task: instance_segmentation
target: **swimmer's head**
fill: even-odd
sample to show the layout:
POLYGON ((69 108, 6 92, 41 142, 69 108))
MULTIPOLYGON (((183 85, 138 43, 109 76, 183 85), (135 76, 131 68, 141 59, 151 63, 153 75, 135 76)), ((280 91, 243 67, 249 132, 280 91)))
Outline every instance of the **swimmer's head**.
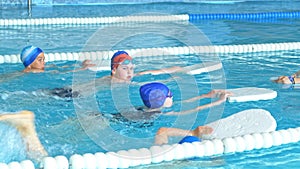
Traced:
POLYGON ((115 53, 111 59, 111 76, 115 83, 116 82, 126 82, 126 83, 131 81, 134 75, 134 65, 132 57, 129 56, 127 52, 123 51, 119 51, 115 53))
POLYGON ((129 54, 127 52, 123 51, 118 51, 116 52, 115 52, 111 59, 111 70, 113 70, 113 69, 118 67, 121 64, 126 61, 127 61, 127 62, 123 64, 127 64, 131 63, 132 59, 131 55, 130 57, 129 54))
POLYGON ((22 52, 21 50, 20 58, 24 66, 27 67, 32 63, 33 63, 40 53, 44 53, 43 52, 40 48, 33 46, 28 46, 24 48, 23 48, 22 52))
POLYGON ((172 104, 166 106, 165 103, 167 98, 170 98, 172 101, 172 93, 169 88, 165 85, 161 83, 155 82, 151 83, 149 83, 141 86, 140 89, 140 95, 142 99, 145 106, 149 108, 157 108, 166 107, 170 107, 172 104))

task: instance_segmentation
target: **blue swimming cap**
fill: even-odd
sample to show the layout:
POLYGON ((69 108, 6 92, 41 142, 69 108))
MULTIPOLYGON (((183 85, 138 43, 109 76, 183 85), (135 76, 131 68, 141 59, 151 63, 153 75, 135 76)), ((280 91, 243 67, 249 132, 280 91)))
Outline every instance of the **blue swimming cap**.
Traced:
POLYGON ((132 59, 127 52, 123 51, 119 51, 115 52, 111 59, 111 69, 112 71, 114 67, 114 63, 118 62, 122 62, 115 57, 122 55, 123 55, 123 54, 128 56, 132 59))
POLYGON ((170 90, 169 89, 167 86, 161 83, 153 82, 154 83, 149 83, 141 86, 140 89, 140 95, 142 99, 144 104, 149 108, 158 108, 162 107, 170 90))
POLYGON ((40 48, 33 46, 28 46, 24 48, 23 48, 22 52, 21 50, 20 58, 22 62, 25 67, 29 66, 33 61, 34 63, 34 61, 39 54, 43 52, 40 48))
POLYGON ((187 142, 188 143, 197 142, 201 142, 201 141, 198 137, 192 136, 187 136, 183 138, 179 143, 180 144, 187 142))

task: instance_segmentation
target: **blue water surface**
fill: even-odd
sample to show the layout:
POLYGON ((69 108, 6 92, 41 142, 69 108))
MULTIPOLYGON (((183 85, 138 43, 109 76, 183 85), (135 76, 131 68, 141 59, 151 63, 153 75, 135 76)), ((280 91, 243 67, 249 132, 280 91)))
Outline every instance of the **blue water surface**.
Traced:
MULTIPOLYGON (((217 54, 223 65, 223 70, 191 76, 179 74, 153 76, 149 75, 133 78, 137 82, 153 81, 171 79, 166 83, 174 93, 174 111, 186 108, 180 101, 185 98, 186 94, 195 95, 208 92, 216 87, 234 88, 247 87, 260 87, 272 89, 278 92, 277 98, 271 100, 236 103, 226 103, 215 108, 202 111, 183 118, 160 116, 150 120, 133 122, 119 116, 119 108, 115 105, 117 94, 127 94, 131 105, 137 106, 142 105, 138 92, 139 85, 131 85, 124 89, 116 90, 105 90, 97 92, 93 96, 95 102, 86 102, 87 109, 94 110, 92 106, 96 104, 97 111, 85 112, 96 120, 89 124, 89 128, 106 127, 107 123, 98 118, 100 112, 104 113, 112 129, 120 136, 132 139, 136 141, 142 138, 146 138, 152 142, 145 142, 145 147, 151 146, 157 128, 164 126, 178 126, 189 129, 250 108, 261 108, 270 111, 277 122, 277 129, 295 128, 299 126, 299 107, 297 103, 300 97, 297 87, 291 87, 271 82, 269 78, 281 75, 289 75, 299 70, 299 50, 266 52, 235 54, 217 54), (120 117, 116 121, 114 117, 120 117)), ((83 77, 71 72, 65 73, 54 73, 50 70, 62 69, 53 67, 43 74, 26 74, 16 78, 3 80, 0 85, 0 112, 13 112, 26 109, 32 111, 36 114, 35 121, 37 132, 41 141, 51 156, 64 155, 68 157, 75 153, 82 154, 86 153, 105 152, 107 147, 101 145, 90 137, 90 133, 82 128, 85 124, 78 120, 78 104, 86 101, 55 97, 40 93, 41 89, 50 89, 72 85, 75 76, 80 77, 80 81, 87 81, 88 77, 102 77, 109 74, 109 72, 99 72, 83 71, 83 77)), ((264 1, 258 2, 246 1, 233 4, 181 3, 153 3, 145 5, 137 4, 123 5, 73 6, 34 6, 31 17, 35 18, 60 17, 123 16, 146 12, 156 12, 170 14, 217 13, 270 12, 297 11, 298 1, 264 1)), ((300 36, 298 29, 299 25, 299 18, 287 19, 227 20, 213 20, 195 21, 191 24, 203 32, 207 44, 218 45, 288 42, 297 42, 300 36)), ((49 25, 45 26, 18 26, 0 27, 0 55, 18 54, 23 46, 30 45, 36 45, 42 48, 46 53, 57 52, 79 52, 84 49, 89 38, 98 30, 105 27, 103 25, 49 25)), ((299 142, 270 148, 238 153, 220 155, 213 157, 162 163, 141 167, 146 168, 208 168, 212 167, 227 168, 271 168, 296 168, 300 165, 299 156, 299 142)), ((136 71, 159 68, 177 65, 182 66, 190 65, 211 60, 207 55, 191 55, 175 56, 171 55, 165 57, 137 58, 137 64, 136 71)), ((131 37, 117 43, 112 49, 122 49, 175 46, 185 45, 178 39, 150 33, 131 37)), ((15 142, 17 151, 12 151, 9 147, 1 152, 0 161, 8 163, 14 160, 20 161, 25 159, 25 153, 20 142, 20 137, 15 130, 6 125, 0 125, 3 129, 8 131, 2 139, 8 138, 15 142), (10 154, 10 156, 3 156, 3 154, 10 154)), ((20 72, 24 68, 20 63, 0 64, 0 71, 1 77, 5 77, 9 73, 20 72)), ((15 10, 15 9, 1 10, 2 18, 29 18, 26 9, 15 10)), ((103 136, 103 140, 113 143, 120 139, 111 133, 103 136)), ((72 68, 76 61, 57 61, 46 64, 68 65, 72 68)), ((118 37, 118 31, 114 36, 103 35, 103 39, 113 39, 118 37)), ((133 142, 129 145, 140 149, 141 144, 133 142)), ((211 100, 203 100, 200 104, 207 104, 211 100)), ((170 142, 176 142, 180 138, 173 138, 170 142)), ((128 100, 122 100, 120 104, 126 104, 128 100)), ((178 34, 185 38, 184 32, 178 34)), ((124 144, 123 148, 128 149, 124 144)))

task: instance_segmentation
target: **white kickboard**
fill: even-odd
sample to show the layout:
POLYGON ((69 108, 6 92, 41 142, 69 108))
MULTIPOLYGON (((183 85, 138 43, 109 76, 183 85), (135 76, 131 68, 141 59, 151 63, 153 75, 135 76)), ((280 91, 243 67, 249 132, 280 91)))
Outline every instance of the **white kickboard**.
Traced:
POLYGON ((213 133, 209 135, 205 135, 201 138, 204 139, 222 139, 224 138, 240 136, 248 134, 257 133, 268 132, 275 131, 277 126, 276 120, 273 117, 269 112, 263 109, 248 109, 219 120, 216 121, 208 124, 205 126, 209 126, 213 128, 213 133))
POLYGON ((245 88, 227 89, 227 91, 229 91, 233 93, 233 95, 228 97, 228 101, 231 102, 240 102, 253 101, 264 100, 268 100, 273 99, 277 97, 277 92, 273 90, 264 88, 250 87, 245 87, 245 88))
POLYGON ((206 63, 191 65, 192 66, 187 66, 183 68, 185 73, 193 75, 198 74, 209 72, 211 72, 217 70, 222 69, 222 65, 221 63, 213 62, 204 62, 206 63))

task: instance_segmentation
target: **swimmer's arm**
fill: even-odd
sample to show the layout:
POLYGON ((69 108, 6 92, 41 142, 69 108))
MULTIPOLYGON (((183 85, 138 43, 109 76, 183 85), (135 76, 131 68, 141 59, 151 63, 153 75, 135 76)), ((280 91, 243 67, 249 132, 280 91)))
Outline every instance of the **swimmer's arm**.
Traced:
POLYGON ((191 98, 183 101, 184 102, 192 102, 198 100, 200 100, 204 98, 209 98, 208 95, 209 94, 202 94, 202 95, 191 98))
POLYGON ((202 137, 203 134, 208 134, 212 133, 213 129, 211 127, 207 126, 198 126, 196 129, 192 130, 187 130, 176 128, 167 128, 163 127, 158 130, 155 137, 155 144, 161 145, 159 144, 164 144, 168 143, 168 137, 173 136, 189 136, 202 137))
POLYGON ((0 115, 0 120, 1 122, 5 122, 15 127, 21 135, 24 142, 26 146, 27 154, 28 157, 34 159, 38 161, 42 159, 44 157, 48 155, 47 151, 45 150, 38 137, 37 133, 35 129, 34 118, 34 113, 26 110, 25 110, 18 113, 10 114, 4 114, 0 115))
POLYGON ((45 69, 50 68, 68 68, 73 67, 78 65, 76 64, 68 65, 58 66, 54 64, 47 64, 45 67, 45 69))
POLYGON ((89 60, 84 60, 81 65, 81 67, 70 71, 68 72, 76 72, 84 70, 86 70, 90 67, 93 67, 97 65, 91 62, 93 61, 89 60))
POLYGON ((156 134, 155 139, 155 144, 158 144, 159 145, 168 143, 168 137, 173 136, 192 136, 193 134, 194 133, 190 130, 186 130, 177 128, 167 128, 163 127, 159 129, 156 134))
MULTIPOLYGON (((85 66, 81 67, 76 69, 65 71, 60 72, 62 73, 66 73, 73 72, 77 72, 81 71, 86 70, 89 68, 87 67, 83 67, 85 66)), ((92 67, 92 66, 91 65, 91 67, 92 67)))
POLYGON ((183 70, 181 67, 177 66, 172 66, 174 67, 160 69, 156 70, 150 70, 137 73, 136 76, 148 74, 156 75, 163 74, 168 74, 176 72, 179 72, 183 70))
POLYGON ((55 67, 58 68, 65 68, 76 67, 81 66, 81 67, 76 69, 64 71, 56 71, 58 70, 51 72, 54 73, 63 73, 74 72, 78 72, 83 70, 87 70, 89 67, 93 67, 97 65, 91 62, 93 61, 89 60, 84 60, 81 64, 77 64, 67 65, 60 66, 60 67, 54 64, 52 64, 46 67, 51 68, 55 67))
POLYGON ((0 83, 9 81, 19 77, 25 74, 23 73, 25 72, 12 72, 14 73, 1 74, 0 77, 0 83))
POLYGON ((198 112, 204 109, 205 109, 215 106, 219 105, 224 102, 225 102, 228 96, 226 93, 222 93, 219 98, 219 99, 211 103, 206 104, 201 106, 196 107, 196 108, 184 111, 178 112, 168 112, 164 114, 166 115, 182 115, 198 112))
POLYGON ((291 82, 288 77, 289 76, 281 76, 276 79, 272 81, 274 82, 277 83, 287 84, 291 84, 291 82))
MULTIPOLYGON (((289 76, 282 76, 278 77, 278 79, 274 80, 273 81, 273 82, 285 84, 292 84, 291 79, 290 81, 289 76)), ((300 82, 300 78, 295 77, 294 80, 295 84, 299 84, 300 82)))
POLYGON ((77 64, 71 64, 60 66, 58 66, 54 64, 48 64, 44 67, 49 68, 67 68, 79 66, 86 67, 93 65, 94 66, 96 65, 94 64, 89 63, 92 61, 90 60, 85 60, 80 64, 75 63, 77 64))
POLYGON ((204 98, 215 98, 223 94, 227 94, 225 95, 230 96, 233 94, 231 92, 224 90, 220 90, 221 89, 217 90, 213 90, 210 92, 206 94, 202 94, 202 95, 191 98, 183 101, 184 102, 192 102, 198 100, 200 100, 204 98))

